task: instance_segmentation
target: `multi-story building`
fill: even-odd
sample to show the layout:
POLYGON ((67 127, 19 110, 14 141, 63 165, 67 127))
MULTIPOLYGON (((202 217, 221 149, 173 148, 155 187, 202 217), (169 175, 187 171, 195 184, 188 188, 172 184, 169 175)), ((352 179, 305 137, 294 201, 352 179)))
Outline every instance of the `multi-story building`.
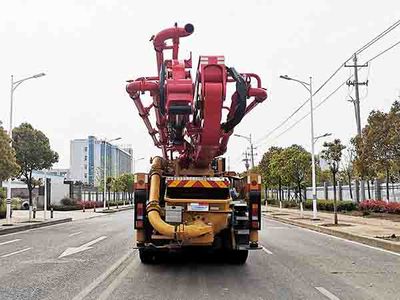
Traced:
POLYGON ((47 174, 51 175, 62 176, 65 178, 63 179, 69 179, 70 177, 70 171, 69 169, 61 168, 53 168, 49 170, 48 169, 47 174))
POLYGON ((86 139, 76 139, 71 141, 70 148, 70 178, 74 181, 80 181, 86 184, 97 186, 103 178, 104 160, 106 157, 106 177, 116 177, 122 174, 132 172, 132 161, 133 151, 131 147, 127 146, 121 147, 117 145, 113 145, 107 142, 100 140, 93 136, 90 136, 86 139))

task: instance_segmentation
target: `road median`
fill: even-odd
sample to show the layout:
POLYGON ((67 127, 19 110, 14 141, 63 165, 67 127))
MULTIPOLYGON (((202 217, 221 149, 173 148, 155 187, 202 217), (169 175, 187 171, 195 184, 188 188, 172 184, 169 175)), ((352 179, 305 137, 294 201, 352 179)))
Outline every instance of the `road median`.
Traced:
POLYGON ((11 225, 4 225, 0 226, 0 235, 3 235, 32 229, 54 225, 73 221, 71 217, 68 218, 56 219, 53 220, 39 221, 28 223, 14 223, 11 225))

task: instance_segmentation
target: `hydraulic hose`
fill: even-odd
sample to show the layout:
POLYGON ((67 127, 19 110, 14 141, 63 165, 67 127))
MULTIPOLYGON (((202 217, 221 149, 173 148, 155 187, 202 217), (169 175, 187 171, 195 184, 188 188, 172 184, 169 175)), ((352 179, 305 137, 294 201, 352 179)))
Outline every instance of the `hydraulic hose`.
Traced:
POLYGON ((232 102, 230 114, 228 114, 228 119, 225 123, 221 124, 221 128, 226 132, 231 131, 234 127, 240 123, 245 114, 246 108, 247 91, 247 87, 245 82, 242 76, 233 68, 227 68, 228 72, 236 82, 236 91, 232 97, 232 102), (234 115, 230 119, 231 111, 234 111, 234 115))
POLYGON ((159 205, 160 189, 160 183, 163 161, 162 157, 154 157, 152 166, 150 186, 149 201, 146 208, 148 216, 149 222, 157 232, 170 238, 173 238, 180 241, 197 238, 210 234, 211 242, 213 238, 213 230, 212 226, 206 225, 204 223, 200 224, 185 225, 181 224, 176 226, 171 225, 162 220, 160 215, 161 209, 159 205))

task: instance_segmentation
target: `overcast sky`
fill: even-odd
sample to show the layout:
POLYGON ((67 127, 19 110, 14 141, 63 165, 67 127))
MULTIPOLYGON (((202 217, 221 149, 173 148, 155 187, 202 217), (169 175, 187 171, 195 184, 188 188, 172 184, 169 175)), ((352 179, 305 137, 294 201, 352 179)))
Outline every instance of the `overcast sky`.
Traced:
MULTIPOLYGON (((16 80, 44 71, 48 76, 25 82, 15 91, 15 113, 14 126, 27 121, 50 137, 51 146, 61 155, 58 167, 69 167, 69 143, 71 139, 82 138, 92 135, 110 138, 121 136, 124 144, 132 144, 136 157, 148 157, 161 153, 154 146, 133 104, 125 91, 125 80, 143 76, 156 75, 155 53, 148 38, 177 21, 180 26, 191 22, 196 29, 193 35, 181 41, 182 55, 193 51, 195 63, 199 54, 225 55, 228 66, 234 66, 240 72, 258 73, 269 92, 269 98, 248 115, 236 129, 237 134, 251 134, 257 142, 307 99, 307 91, 296 83, 279 79, 279 75, 286 74, 304 80, 313 75, 315 89, 353 52, 397 20, 400 15, 399 0, 371 1, 293 1, 191 1, 31 0, 5 0, 0 2, 0 27, 1 39, 0 62, 0 119, 8 129, 10 86, 10 75, 14 73, 16 80)), ((361 88, 362 121, 364 125, 371 109, 387 110, 400 93, 400 46, 386 53, 360 72, 360 80, 369 80, 369 88, 361 88)), ((347 143, 356 130, 353 107, 347 100, 349 89, 345 86, 315 112, 315 135, 328 132, 347 143)), ((310 110, 308 104, 293 119, 258 146, 258 159, 270 145, 286 146, 296 143, 310 149, 309 117, 276 139, 275 137, 310 110)), ((400 27, 360 55, 358 60, 362 63, 400 39, 400 27)), ((248 145, 244 139, 231 138, 228 153, 232 169, 244 170, 240 155, 248 145)), ((350 74, 350 68, 345 68, 315 98, 316 105, 350 74)), ((146 170, 148 162, 139 162, 137 169, 146 170)), ((322 141, 317 144, 317 151, 321 148, 322 141)))

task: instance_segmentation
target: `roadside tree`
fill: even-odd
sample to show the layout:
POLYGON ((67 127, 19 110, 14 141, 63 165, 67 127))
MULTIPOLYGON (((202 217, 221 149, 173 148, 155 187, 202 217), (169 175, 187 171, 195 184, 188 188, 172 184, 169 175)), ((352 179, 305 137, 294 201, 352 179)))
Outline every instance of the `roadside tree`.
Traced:
POLYGON ((342 146, 340 139, 336 139, 332 142, 325 142, 323 145, 324 149, 322 151, 322 158, 326 160, 329 166, 332 176, 334 191, 334 224, 338 224, 337 212, 337 208, 336 185, 336 176, 339 170, 340 163, 342 155, 342 150, 346 148, 343 144, 342 146))
POLYGON ((1 186, 1 182, 6 180, 12 177, 17 175, 19 170, 19 166, 16 161, 15 153, 14 149, 10 145, 10 140, 8 135, 4 129, 0 125, 0 188, 1 186))
POLYGON ((283 149, 279 147, 272 147, 268 149, 268 151, 264 153, 262 158, 258 166, 260 172, 262 177, 263 184, 267 187, 271 188, 273 187, 277 187, 278 189, 278 197, 280 200, 281 192, 281 188, 280 179, 276 172, 274 173, 271 165, 274 159, 274 156, 277 156, 283 149))
POLYGON ((282 150, 282 155, 284 163, 281 166, 282 172, 290 185, 294 185, 296 187, 295 191, 296 199, 302 201, 302 196, 301 192, 305 186, 305 184, 307 177, 311 177, 309 175, 311 168, 311 154, 302 147, 298 145, 293 145, 282 150))
POLYGON ((32 205, 32 192, 34 188, 40 184, 40 181, 34 179, 32 173, 35 170, 50 169, 58 160, 58 154, 51 149, 49 140, 41 130, 34 129, 29 123, 23 123, 18 127, 14 128, 13 133, 13 147, 15 151, 17 162, 20 168, 20 172, 19 176, 23 182, 27 184, 29 196, 29 206, 31 211, 32 205))
POLYGON ((284 163, 282 153, 284 149, 277 147, 271 147, 268 151, 263 158, 261 165, 259 166, 262 171, 263 176, 265 177, 264 181, 266 185, 277 187, 278 191, 278 200, 281 202, 283 199, 283 192, 282 188, 287 182, 285 175, 282 171, 282 166, 284 163))

